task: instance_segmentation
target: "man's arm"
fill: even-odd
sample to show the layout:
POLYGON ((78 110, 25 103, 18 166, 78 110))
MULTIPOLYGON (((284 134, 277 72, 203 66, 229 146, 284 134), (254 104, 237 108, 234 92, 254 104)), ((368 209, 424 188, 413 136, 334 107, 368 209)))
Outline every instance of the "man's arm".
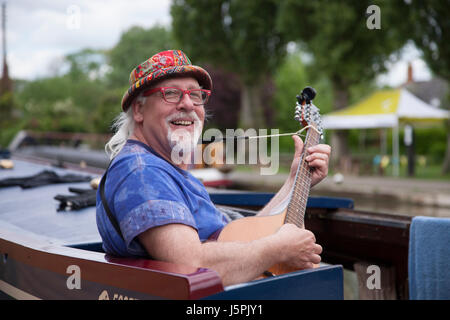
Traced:
POLYGON ((283 225, 277 233, 251 242, 201 242, 195 229, 182 224, 171 224, 152 228, 139 235, 139 239, 150 255, 157 260, 208 268, 215 270, 220 275, 225 286, 252 280, 277 263, 286 263, 299 269, 311 268, 320 261, 321 246, 315 243, 315 236, 309 231, 298 228, 290 224, 283 225))

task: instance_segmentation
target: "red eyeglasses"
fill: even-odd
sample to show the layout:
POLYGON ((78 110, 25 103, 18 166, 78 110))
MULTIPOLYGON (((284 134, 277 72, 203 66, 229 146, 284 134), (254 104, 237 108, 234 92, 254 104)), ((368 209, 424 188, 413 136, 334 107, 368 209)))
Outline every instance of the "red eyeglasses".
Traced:
POLYGON ((148 96, 156 92, 161 92, 164 100, 169 103, 179 103, 182 99, 184 94, 187 94, 190 98, 194 105, 198 106, 206 104, 211 94, 210 90, 203 89, 199 89, 185 90, 179 88, 173 87, 157 87, 144 92, 143 95, 148 96))

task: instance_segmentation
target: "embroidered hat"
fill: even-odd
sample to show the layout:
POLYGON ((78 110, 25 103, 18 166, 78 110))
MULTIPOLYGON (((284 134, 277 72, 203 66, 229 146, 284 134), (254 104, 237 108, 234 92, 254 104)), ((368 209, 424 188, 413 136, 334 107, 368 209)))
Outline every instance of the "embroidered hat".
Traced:
POLYGON ((168 50, 156 54, 144 62, 140 64, 131 72, 129 81, 130 86, 123 96, 122 101, 122 110, 126 112, 133 100, 141 92, 157 80, 160 80, 174 76, 181 75, 193 76, 199 83, 202 88, 210 90, 212 89, 212 81, 210 76, 206 70, 198 66, 194 66, 186 55, 180 50, 168 50))

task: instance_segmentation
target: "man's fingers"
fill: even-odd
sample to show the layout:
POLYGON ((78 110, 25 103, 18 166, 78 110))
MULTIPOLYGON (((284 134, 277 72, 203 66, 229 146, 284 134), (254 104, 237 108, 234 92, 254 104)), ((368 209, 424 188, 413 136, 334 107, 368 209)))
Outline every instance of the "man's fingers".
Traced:
POLYGON ((317 264, 321 262, 321 258, 319 254, 311 253, 305 256, 300 260, 302 261, 301 263, 305 264, 310 263, 317 264))
POLYGON ((326 168, 327 166, 327 162, 325 160, 317 159, 308 163, 310 167, 315 168, 326 168))
POLYGON ((314 253, 319 254, 321 254, 323 249, 321 245, 317 244, 316 244, 314 248, 314 253))
POLYGON ((316 153, 314 152, 323 153, 330 155, 331 151, 331 147, 329 145, 325 144, 317 144, 317 145, 310 147, 307 150, 309 154, 316 153))
POLYGON ((321 258, 320 255, 316 254, 313 254, 310 261, 315 264, 319 264, 321 262, 321 258))
POLYGON ((318 152, 311 154, 306 157, 305 160, 309 162, 316 160, 322 160, 327 161, 329 158, 327 154, 321 153, 316 153, 318 152))

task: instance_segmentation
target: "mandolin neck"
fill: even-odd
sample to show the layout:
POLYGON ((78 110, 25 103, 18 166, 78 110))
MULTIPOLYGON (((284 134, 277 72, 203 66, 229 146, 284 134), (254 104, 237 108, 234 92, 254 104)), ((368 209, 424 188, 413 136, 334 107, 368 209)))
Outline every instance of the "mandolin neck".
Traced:
POLYGON ((306 149, 319 143, 320 139, 320 133, 315 130, 310 128, 307 132, 303 150, 300 158, 300 162, 297 171, 291 196, 288 206, 284 223, 291 223, 301 228, 304 226, 304 218, 306 206, 310 191, 312 171, 305 159, 307 155, 306 149))

